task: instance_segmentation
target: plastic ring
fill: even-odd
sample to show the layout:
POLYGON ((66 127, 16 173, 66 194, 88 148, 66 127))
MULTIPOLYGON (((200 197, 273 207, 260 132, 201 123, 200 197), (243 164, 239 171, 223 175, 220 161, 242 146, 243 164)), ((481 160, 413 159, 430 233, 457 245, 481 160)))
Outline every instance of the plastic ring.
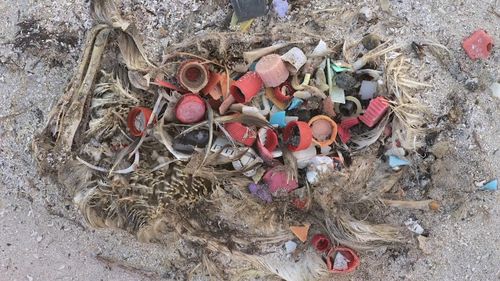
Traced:
POLYGON ((311 128, 313 136, 313 137, 312 141, 316 144, 322 147, 328 146, 334 143, 337 135, 338 130, 337 125, 332 119, 325 115, 317 115, 312 118, 308 123, 311 128), (317 136, 315 136, 314 128, 313 124, 318 121, 322 121, 321 120, 328 122, 331 127, 332 132, 331 133, 328 139, 321 141, 317 139, 317 136))

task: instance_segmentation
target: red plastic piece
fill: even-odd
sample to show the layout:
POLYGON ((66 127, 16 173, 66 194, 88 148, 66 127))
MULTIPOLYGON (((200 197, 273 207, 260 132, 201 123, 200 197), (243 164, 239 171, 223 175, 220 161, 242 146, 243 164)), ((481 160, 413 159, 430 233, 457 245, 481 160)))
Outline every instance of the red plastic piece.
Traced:
POLYGON ((230 87, 230 93, 235 99, 239 103, 246 103, 248 102, 259 93, 263 86, 263 82, 259 76, 256 72, 248 72, 238 80, 232 83, 230 87))
POLYGON ((366 124, 370 128, 380 121, 387 111, 389 107, 389 103, 388 102, 385 98, 381 97, 377 97, 377 98, 371 100, 369 105, 367 109, 363 115, 359 117, 359 120, 366 124))
POLYGON ((344 128, 349 129, 359 124, 359 119, 356 117, 350 117, 352 118, 347 118, 341 121, 341 122, 340 126, 344 128))
POLYGON ((312 238, 311 243, 315 249, 316 250, 319 252, 325 252, 329 250, 331 245, 331 243, 329 239, 326 235, 322 234, 315 234, 312 238))
POLYGON ((306 199, 302 200, 298 198, 294 198, 292 201, 292 204, 297 208, 301 210, 305 210, 308 204, 308 200, 306 199))
POLYGON ((344 127, 340 126, 338 128, 338 134, 341 140, 345 145, 351 138, 350 130, 344 127))
POLYGON ((358 256, 352 249, 345 247, 336 247, 329 250, 327 257, 327 267, 330 272, 335 273, 349 273, 354 271, 360 264, 360 260, 358 256), (335 257, 337 252, 339 252, 349 261, 347 264, 347 269, 343 270, 338 270, 334 268, 334 263, 335 257))
POLYGON ((284 166, 277 166, 267 171, 263 177, 263 181, 267 184, 270 192, 274 193, 280 190, 284 190, 285 191, 290 192, 298 188, 298 182, 295 180, 289 177, 284 166))
POLYGON ((163 87, 180 92, 184 92, 184 91, 173 84, 165 81, 159 78, 158 77, 155 81, 157 84, 163 87))
POLYGON ((256 131, 238 122, 230 122, 232 123, 227 123, 223 126, 229 134, 234 140, 247 146, 252 146, 256 140, 257 136, 256 131))
POLYGON ((147 125, 152 114, 152 110, 148 108, 144 107, 135 107, 130 110, 130 111, 127 118, 127 125, 132 136, 139 137, 143 135, 146 130, 146 125, 147 125), (137 118, 142 114, 143 116, 143 120, 137 120, 137 118), (136 122, 140 122, 140 124, 143 128, 137 127, 138 123, 136 122))
POLYGON ((267 162, 271 162, 273 158, 272 152, 277 148, 278 144, 278 136, 276 132, 272 129, 270 128, 261 128, 258 133, 258 135, 259 135, 261 131, 261 130, 265 130, 266 135, 265 140, 263 143, 259 136, 258 137, 257 140, 257 146, 259 153, 263 159, 267 162))
POLYGON ((300 140, 297 146, 289 143, 287 147, 292 151, 298 151, 303 150, 309 148, 312 142, 312 131, 308 123, 300 121, 292 121, 287 124, 284 130, 283 137, 285 142, 289 142, 293 134, 296 127, 298 128, 300 140))
POLYGON ((463 47, 468 56, 473 60, 480 59, 486 59, 490 54, 492 50, 494 44, 493 39, 485 30, 480 29, 475 31, 472 35, 464 40, 462 44, 463 47))
POLYGON ((192 124, 200 121, 205 118, 206 106, 205 101, 199 96, 195 94, 190 93, 181 97, 177 103, 175 109, 175 114, 177 119, 181 122, 185 124, 192 124))
POLYGON ((274 88, 273 91, 275 98, 279 101, 284 103, 288 103, 293 97, 293 94, 295 91, 291 85, 287 80, 279 86, 274 88), (284 94, 283 90, 287 91, 284 94))

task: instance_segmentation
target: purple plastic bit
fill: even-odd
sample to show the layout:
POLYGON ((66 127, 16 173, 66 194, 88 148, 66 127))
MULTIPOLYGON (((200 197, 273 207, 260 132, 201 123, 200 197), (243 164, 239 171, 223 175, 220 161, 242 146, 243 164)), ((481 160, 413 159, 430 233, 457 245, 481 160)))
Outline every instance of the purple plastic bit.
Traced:
POLYGON ((268 190, 266 185, 259 185, 254 183, 250 183, 248 187, 251 194, 257 197, 263 201, 267 203, 271 203, 272 201, 272 196, 268 190))
POLYGON ((285 17, 287 13, 289 8, 289 4, 287 0, 273 0, 273 6, 274 10, 278 15, 280 18, 284 18, 285 17))

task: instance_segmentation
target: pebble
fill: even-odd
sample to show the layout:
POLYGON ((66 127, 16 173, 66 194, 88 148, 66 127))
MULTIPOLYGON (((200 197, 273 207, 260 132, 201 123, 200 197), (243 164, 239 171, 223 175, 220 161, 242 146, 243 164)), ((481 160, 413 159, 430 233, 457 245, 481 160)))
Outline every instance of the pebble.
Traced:
POLYGON ((478 78, 470 78, 465 81, 465 86, 469 91, 474 92, 479 89, 479 82, 478 78))

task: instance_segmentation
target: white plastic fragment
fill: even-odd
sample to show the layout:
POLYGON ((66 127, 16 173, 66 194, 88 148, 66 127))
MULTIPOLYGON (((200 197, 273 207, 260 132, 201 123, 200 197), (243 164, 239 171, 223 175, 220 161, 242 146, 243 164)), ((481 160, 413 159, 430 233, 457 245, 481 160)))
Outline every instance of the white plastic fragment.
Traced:
POLYGON ((291 254, 292 253, 296 250, 297 246, 297 242, 296 244, 295 242, 290 240, 285 243, 285 249, 287 254, 291 254))
POLYGON ((310 56, 313 57, 320 57, 325 56, 329 54, 330 50, 327 45, 323 40, 320 40, 318 44, 313 51, 310 56))
POLYGON ((491 84, 489 88, 490 88, 493 97, 500 98, 500 83, 496 82, 495 82, 491 84))
POLYGON ((424 229, 420 225, 418 222, 419 221, 414 220, 411 218, 408 219, 408 220, 404 222, 408 229, 413 232, 420 235, 424 233, 424 229))
POLYGON ((348 263, 351 261, 348 259, 343 255, 339 252, 337 252, 335 256, 333 268, 336 270, 342 271, 348 269, 348 263))
POLYGON ((360 95, 362 100, 366 100, 373 99, 375 92, 376 94, 377 88, 377 82, 373 81, 367 81, 365 80, 361 82, 360 95))
POLYGON ((329 173, 330 172, 334 169, 334 163, 332 158, 331 157, 323 156, 315 156, 309 161, 306 175, 308 183, 314 184, 318 182, 321 176, 329 173))
MULTIPOLYGON (((249 148, 246 152, 241 158, 237 160, 232 162, 233 167, 237 170, 239 171, 249 167, 252 167, 261 163, 263 163, 263 161, 252 148, 249 148)), ((243 173, 245 176, 249 177, 253 177, 257 172, 256 168, 250 170, 243 173)))
POLYGON ((297 164, 299 169, 301 169, 306 168, 309 163, 310 159, 316 156, 316 148, 314 144, 313 143, 310 147, 304 150, 298 151, 293 152, 293 154, 297 160, 297 164))
POLYGON ((294 47, 281 56, 282 60, 286 63, 287 68, 291 74, 296 74, 305 64, 307 60, 306 56, 302 50, 296 47, 294 47))

